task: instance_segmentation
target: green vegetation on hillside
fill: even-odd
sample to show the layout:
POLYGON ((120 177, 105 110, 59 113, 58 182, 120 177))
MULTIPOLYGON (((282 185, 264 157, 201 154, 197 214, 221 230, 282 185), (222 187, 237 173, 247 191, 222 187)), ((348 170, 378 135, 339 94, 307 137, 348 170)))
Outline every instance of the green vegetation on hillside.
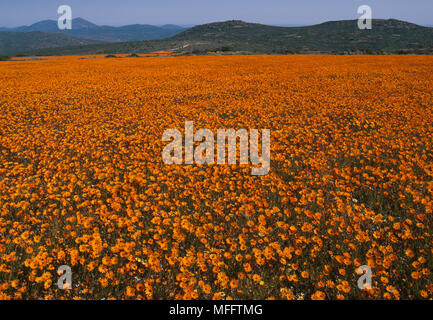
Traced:
POLYGON ((210 52, 233 53, 276 53, 280 54, 303 53, 328 53, 341 54, 362 53, 373 54, 396 53, 400 54, 409 53, 429 54, 433 52, 433 28, 425 27, 402 21, 392 19, 388 20, 373 20, 373 30, 358 30, 357 20, 334 21, 306 27, 280 27, 249 23, 237 20, 207 24, 194 27, 178 34, 168 39, 151 41, 94 44, 83 46, 71 46, 60 48, 35 50, 28 53, 47 55, 86 54, 145 53, 164 50, 169 50, 191 54, 202 54, 210 52))
POLYGON ((42 48, 52 48, 70 46, 83 46, 92 43, 100 43, 100 41, 96 41, 83 39, 79 39, 63 34, 34 31, 35 32, 0 32, 0 55, 16 55, 21 53, 32 52, 42 48))

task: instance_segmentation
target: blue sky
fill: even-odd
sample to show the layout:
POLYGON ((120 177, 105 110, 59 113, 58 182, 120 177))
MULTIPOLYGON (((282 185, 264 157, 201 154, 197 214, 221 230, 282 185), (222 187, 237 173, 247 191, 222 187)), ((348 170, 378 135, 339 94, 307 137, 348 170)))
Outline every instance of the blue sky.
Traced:
POLYGON ((121 25, 136 23, 161 25, 169 23, 185 25, 198 24, 235 19, 268 24, 313 24, 331 20, 354 19, 358 17, 357 8, 362 4, 370 5, 373 10, 373 18, 395 18, 425 25, 433 25, 433 0, 304 0, 161 0, 18 0, 0 0, 0 26, 12 27, 22 25, 27 25, 45 19, 57 19, 57 7, 66 4, 72 7, 73 17, 81 17, 98 24, 121 25))

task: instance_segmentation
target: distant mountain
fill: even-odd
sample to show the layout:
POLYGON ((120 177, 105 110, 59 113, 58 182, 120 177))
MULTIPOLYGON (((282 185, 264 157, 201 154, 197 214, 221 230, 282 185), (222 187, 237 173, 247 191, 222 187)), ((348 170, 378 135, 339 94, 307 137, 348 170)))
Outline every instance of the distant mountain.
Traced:
POLYGON ((110 42, 138 41, 147 40, 153 40, 167 38, 185 30, 181 27, 177 28, 169 28, 138 24, 119 27, 103 26, 99 26, 95 28, 87 29, 75 29, 73 24, 73 29, 65 32, 67 34, 82 38, 110 42))
POLYGON ((72 25, 73 29, 78 29, 82 30, 83 29, 87 29, 98 28, 98 25, 97 25, 82 18, 79 17, 72 20, 72 25))
POLYGON ((298 27, 279 27, 245 22, 237 20, 219 22, 196 26, 179 33, 170 38, 160 40, 128 42, 105 44, 95 44, 84 46, 42 50, 37 53, 54 55, 71 54, 121 53, 144 53, 156 51, 174 50, 185 53, 202 54, 210 52, 276 53, 415 53, 426 54, 433 53, 433 28, 424 27, 411 23, 393 19, 385 20, 378 19, 373 21, 373 30, 359 30, 357 20, 332 21, 312 26, 298 27))
POLYGON ((21 53, 32 51, 44 48, 53 48, 69 46, 81 46, 93 43, 99 43, 101 42, 75 38, 65 34, 53 33, 49 33, 37 31, 21 32, 10 32, 4 31, 0 33, 0 55, 5 55, 21 53))
POLYGON ((53 33, 60 33, 79 38, 109 42, 136 41, 161 39, 170 37, 186 29, 175 25, 167 25, 159 27, 158 26, 138 24, 124 26, 120 27, 104 26, 99 26, 82 18, 76 18, 72 20, 72 30, 59 30, 58 27, 57 21, 51 20, 46 20, 38 22, 29 26, 23 26, 15 28, 0 28, 0 31, 20 32, 39 31, 53 33))
POLYGON ((182 31, 186 29, 187 29, 187 28, 180 26, 172 24, 166 24, 159 27, 162 27, 160 28, 171 30, 178 30, 182 31))
POLYGON ((44 20, 33 24, 29 26, 23 26, 12 29, 8 30, 10 31, 15 32, 28 32, 32 31, 51 32, 57 32, 58 30, 57 22, 52 20, 44 20))

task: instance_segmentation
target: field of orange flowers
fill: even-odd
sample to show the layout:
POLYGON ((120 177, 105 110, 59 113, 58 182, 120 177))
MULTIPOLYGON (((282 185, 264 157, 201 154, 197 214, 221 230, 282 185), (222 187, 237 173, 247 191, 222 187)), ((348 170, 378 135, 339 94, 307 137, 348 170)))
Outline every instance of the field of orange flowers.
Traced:
POLYGON ((0 62, 0 299, 407 299, 433 299, 433 56, 204 56, 192 57, 89 59, 73 57, 36 61, 0 62), (165 165, 162 160, 162 133, 171 127, 183 130, 185 121, 194 121, 194 128, 271 128, 271 168, 267 176, 251 176, 249 165, 165 165), (362 265, 370 265, 373 275, 372 289, 358 289, 356 269, 362 265), (72 269, 72 290, 59 290, 57 268, 68 264, 72 269))

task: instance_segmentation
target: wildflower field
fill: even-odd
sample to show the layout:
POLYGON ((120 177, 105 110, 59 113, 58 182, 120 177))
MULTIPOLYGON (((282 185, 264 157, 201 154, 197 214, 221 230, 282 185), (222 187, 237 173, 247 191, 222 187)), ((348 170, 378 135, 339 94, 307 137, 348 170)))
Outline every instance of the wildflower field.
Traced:
POLYGON ((0 299, 420 299, 433 299, 433 56, 204 56, 199 57, 156 57, 115 59, 72 57, 35 61, 0 62, 0 299), (194 121, 195 128, 266 128, 271 130, 271 165, 268 175, 254 176, 250 174, 251 165, 166 165, 162 160, 162 133, 171 127, 183 130, 185 121, 194 121), (372 289, 359 290, 357 268, 362 265, 371 266, 372 289), (60 290, 57 284, 61 264, 72 267, 72 289, 60 290))

